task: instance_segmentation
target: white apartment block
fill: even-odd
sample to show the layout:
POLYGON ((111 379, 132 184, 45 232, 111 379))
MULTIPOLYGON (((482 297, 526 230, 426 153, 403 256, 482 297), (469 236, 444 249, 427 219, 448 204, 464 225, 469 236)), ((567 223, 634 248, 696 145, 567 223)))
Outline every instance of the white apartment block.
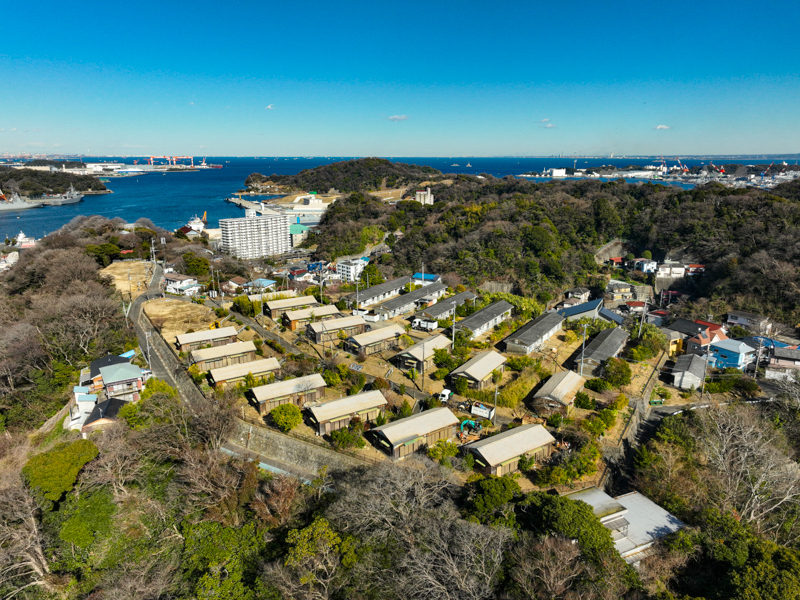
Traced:
POLYGON ((340 277, 342 281, 349 282, 354 282, 358 280, 367 263, 366 261, 359 259, 352 259, 339 261, 336 266, 336 272, 340 277))
POLYGON ((415 197, 416 201, 423 205, 433 205, 434 201, 434 197, 431 191, 430 186, 424 190, 418 190, 415 197))
POLYGON ((282 254, 291 250, 292 246, 290 232, 290 217, 282 215, 256 216, 249 215, 243 218, 235 218, 223 219, 219 221, 221 232, 222 250, 238 258, 245 259, 253 259, 282 254))

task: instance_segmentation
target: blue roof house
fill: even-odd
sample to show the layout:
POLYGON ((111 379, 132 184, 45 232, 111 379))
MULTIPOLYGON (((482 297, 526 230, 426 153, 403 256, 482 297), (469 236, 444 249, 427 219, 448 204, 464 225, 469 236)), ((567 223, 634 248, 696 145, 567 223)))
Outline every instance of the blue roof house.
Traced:
POLYGON ((587 318, 594 319, 599 317, 602 306, 603 299, 598 299, 566 308, 557 311, 557 313, 567 320, 578 320, 582 318, 587 318))
POLYGON ((423 274, 418 272, 413 274, 412 280, 415 285, 421 285, 425 286, 440 282, 442 280, 441 276, 434 274, 427 273, 423 274))
POLYGON ((276 283, 276 281, 268 279, 263 278, 259 278, 247 283, 247 284, 244 286, 250 290, 264 290, 268 289, 276 283))
POLYGON ((715 359, 715 367, 719 369, 730 368, 734 368, 743 370, 747 365, 756 362, 756 349, 740 341, 728 339, 716 342, 710 344, 711 357, 715 359))

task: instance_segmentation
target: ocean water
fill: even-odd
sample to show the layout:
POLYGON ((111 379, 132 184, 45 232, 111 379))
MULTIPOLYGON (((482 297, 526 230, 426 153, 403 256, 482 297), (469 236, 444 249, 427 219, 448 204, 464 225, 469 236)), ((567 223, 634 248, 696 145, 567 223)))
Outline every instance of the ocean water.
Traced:
MULTIPOLYGON (((30 236, 40 237, 55 231, 78 215, 101 215, 109 218, 120 217, 130 222, 143 217, 151 219, 156 225, 172 230, 184 225, 195 215, 201 215, 207 210, 209 227, 217 227, 219 219, 244 216, 244 210, 223 200, 244 187, 244 181, 250 173, 275 174, 294 174, 303 170, 348 159, 353 157, 258 158, 252 157, 217 157, 207 159, 209 163, 222 164, 224 168, 183 172, 153 173, 133 177, 113 178, 106 185, 114 194, 88 195, 80 203, 62 206, 47 206, 42 208, 0 213, 0 236, 12 238, 21 231, 30 236)), ((393 161, 431 166, 446 173, 488 174, 499 177, 573 166, 575 159, 561 158, 464 158, 386 157, 393 161)), ((578 168, 612 164, 617 166, 654 164, 652 159, 580 159, 576 160, 578 168)), ((132 158, 104 158, 100 159, 84 158, 88 162, 117 162, 134 163, 132 158)), ((692 167, 702 161, 685 161, 692 167)))

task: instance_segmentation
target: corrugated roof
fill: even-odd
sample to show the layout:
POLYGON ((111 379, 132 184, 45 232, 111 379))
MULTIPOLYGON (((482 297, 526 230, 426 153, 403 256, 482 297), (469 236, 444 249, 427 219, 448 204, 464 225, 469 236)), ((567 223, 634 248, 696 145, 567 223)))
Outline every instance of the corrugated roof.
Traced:
POLYGON ((506 343, 514 341, 526 346, 530 346, 540 341, 556 327, 558 327, 564 321, 564 317, 557 313, 544 313, 517 330, 506 339, 506 343))
POLYGON ((621 325, 624 321, 624 317, 623 317, 604 307, 598 311, 598 316, 616 324, 621 325))
POLYGON ((690 336, 694 336, 703 331, 707 330, 709 326, 702 325, 686 319, 676 319, 674 322, 667 326, 667 328, 690 336))
POLYGON ((393 445, 397 443, 424 436, 430 433, 446 427, 459 424, 459 420, 447 407, 439 407, 381 426, 373 428, 372 431, 381 432, 386 439, 393 445))
POLYGON ((602 521, 613 520, 628 512, 624 506, 602 490, 594 486, 582 490, 566 494, 565 497, 575 501, 582 501, 592 507, 595 516, 602 521))
POLYGON ((127 381, 141 377, 141 368, 135 365, 128 363, 120 364, 112 365, 100 368, 100 374, 102 377, 104 385, 112 384, 116 382, 127 381))
MULTIPOLYGON (((590 359, 597 362, 601 362, 615 355, 624 345, 627 341, 629 335, 625 330, 618 328, 612 328, 601 331, 586 347, 584 355, 584 359, 588 360, 590 359)), ((577 360, 580 361, 580 353, 577 360)))
POLYGON ((315 333, 321 333, 335 331, 346 328, 353 327, 360 325, 364 325, 366 322, 361 316, 357 315, 355 316, 349 316, 341 318, 331 319, 325 321, 312 323, 308 324, 308 329, 315 333))
POLYGON ((267 372, 274 371, 280 369, 280 365, 276 358, 270 357, 270 358, 213 369, 209 371, 212 380, 216 382, 243 377, 250 373, 255 376, 259 376, 267 372))
POLYGON ((257 387, 250 389, 257 402, 265 402, 273 399, 322 387, 326 387, 326 383, 320 374, 314 374, 306 376, 282 381, 257 387))
POLYGON ((712 343, 711 347, 732 352, 739 354, 744 354, 748 352, 754 352, 757 350, 744 343, 736 340, 728 339, 712 343))
POLYGON ((513 306, 504 300, 500 300, 493 303, 476 312, 462 320, 456 323, 456 330, 463 329, 469 329, 473 331, 483 326, 490 321, 508 311, 512 310, 513 306))
POLYGON ((311 296, 296 296, 298 297, 287 298, 278 300, 274 300, 266 302, 266 305, 269 310, 290 309, 300 306, 304 306, 319 305, 319 303, 315 297, 311 296))
POLYGON ((314 317, 321 317, 339 314, 339 310, 335 305, 331 304, 312 307, 300 310, 288 311, 284 313, 284 316, 291 321, 307 319, 314 317))
POLYGON ((229 356, 249 352, 255 352, 256 348, 252 341, 239 342, 211 348, 196 350, 192 351, 191 356, 192 362, 197 362, 229 356))
POLYGON ((574 306, 562 309, 556 312, 561 316, 566 318, 587 312, 595 311, 602 302, 602 299, 598 299, 574 306))
POLYGON ((252 294, 247 297, 252 301, 262 301, 262 297, 265 303, 277 299, 287 299, 297 297, 297 292, 292 289, 288 290, 284 290, 276 292, 272 292, 261 294, 252 294))
POLYGON ((506 362, 506 358, 494 350, 488 350, 477 355, 451 372, 451 377, 462 375, 467 376, 477 381, 481 381, 506 362))
POLYGON ((686 354, 679 357, 676 361, 673 369, 673 373, 688 372, 698 377, 701 381, 704 380, 705 376, 706 367, 704 359, 695 354, 686 354))
POLYGON ((625 517, 629 523, 625 537, 615 541, 615 547, 623 558, 636 554, 655 541, 662 538, 683 528, 685 524, 676 517, 640 493, 636 492, 631 492, 613 499, 627 510, 625 517))
POLYGON ((532 424, 518 426, 501 433, 467 445, 467 448, 477 450, 490 466, 496 466, 514 458, 533 451, 555 441, 553 437, 542 425, 532 424))
POLYGON ((422 361, 424 355, 424 359, 432 358, 435 350, 449 347, 452 341, 444 335, 438 334, 419 342, 399 353, 397 356, 409 356, 418 361, 422 361))
POLYGON ((454 301, 458 307, 467 301, 476 299, 477 295, 469 291, 465 291, 450 297, 441 299, 435 304, 425 309, 418 314, 424 313, 434 319, 439 319, 448 316, 452 313, 454 301))
POLYGON ((401 290, 406 284, 411 283, 412 279, 406 276, 394 279, 371 287, 349 295, 347 298, 350 301, 355 301, 357 294, 359 302, 364 302, 388 293, 401 290))
POLYGON ((319 423, 335 420, 341 417, 352 414, 386 405, 387 401, 381 392, 377 390, 370 391, 339 399, 334 400, 314 406, 308 408, 315 420, 319 423))
POLYGON ((388 339, 393 338, 405 333, 405 329, 395 324, 384 327, 350 337, 349 340, 362 347, 388 339))
POLYGON ((774 357, 777 358, 787 360, 800 360, 800 349, 790 348, 774 347, 774 357))
POLYGON ((380 305, 377 309, 381 309, 389 311, 393 311, 413 303, 433 293, 446 289, 446 285, 440 282, 437 282, 417 289, 409 293, 400 295, 399 297, 388 300, 380 305))
POLYGON ((198 331, 184 334, 176 336, 179 345, 203 342, 208 342, 222 338, 236 336, 238 331, 233 327, 223 327, 223 328, 198 331))
POLYGON ((534 396, 536 398, 548 398, 566 406, 570 404, 573 400, 575 395, 585 383, 585 379, 573 371, 567 370, 554 373, 534 396))
POLYGON ((130 362, 130 359, 115 355, 110 354, 95 360, 90 363, 90 377, 93 378, 98 376, 102 367, 118 364, 126 364, 130 362))

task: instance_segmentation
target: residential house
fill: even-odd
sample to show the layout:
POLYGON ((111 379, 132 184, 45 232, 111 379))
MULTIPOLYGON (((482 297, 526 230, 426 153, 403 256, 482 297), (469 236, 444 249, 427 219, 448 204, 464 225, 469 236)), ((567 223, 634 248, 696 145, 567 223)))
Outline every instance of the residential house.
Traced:
POLYGON ((230 279, 222 284, 223 291, 228 294, 234 294, 239 292, 247 282, 245 278, 237 276, 230 279))
POLYGON ((387 401, 379 390, 373 390, 307 407, 309 418, 317 430, 318 435, 325 435, 346 427, 354 420, 358 420, 364 423, 374 422, 379 415, 383 414, 387 401))
POLYGON ((353 283, 359 280, 362 272, 369 262, 359 259, 351 259, 349 260, 341 260, 336 263, 336 273, 344 282, 353 283))
POLYGON ((612 279, 606 287, 605 299, 613 301, 624 301, 632 298, 633 292, 631 284, 626 282, 612 279))
POLYGON ((339 310, 334 304, 315 306, 299 310, 291 310, 284 313, 282 318, 284 324, 288 329, 293 331, 302 326, 310 322, 315 322, 340 316, 339 310))
POLYGON ((640 314, 644 312, 646 304, 645 302, 637 301, 627 301, 625 304, 629 313, 638 313, 640 314))
POLYGON ((398 367, 408 369, 414 368, 421 373, 426 371, 434 366, 434 354, 436 350, 449 348, 451 345, 451 340, 443 335, 437 334, 413 345, 393 357, 393 360, 398 367))
POLYGON ((684 319, 677 319, 670 324, 666 326, 667 329, 685 334, 688 337, 693 337, 703 332, 708 331, 708 326, 684 319))
POLYGON ((417 317, 427 319, 434 321, 451 318, 454 309, 466 303, 472 303, 478 296, 470 291, 464 291, 448 298, 441 299, 436 303, 430 306, 424 308, 417 313, 417 317))
POLYGON ((348 302, 358 304, 357 308, 361 308, 382 302, 400 294, 406 285, 412 281, 408 276, 394 279, 356 292, 346 297, 348 302))
POLYGON ((263 278, 258 278, 249 282, 244 285, 245 289, 250 293, 258 293, 267 291, 271 289, 277 282, 274 280, 263 278))
POLYGON ((711 357, 715 360, 715 367, 719 369, 732 368, 743 370, 750 364, 756 362, 756 349, 736 340, 727 339, 710 344, 711 357))
POLYGON ((375 445, 387 453, 393 460, 401 460, 421 448, 434 445, 438 440, 449 440, 456 436, 457 428, 460 423, 459 419, 446 407, 440 407, 421 412, 405 418, 371 429, 370 433, 375 445))
POLYGON ((115 423, 120 409, 129 403, 119 398, 111 397, 104 401, 98 402, 85 420, 80 430, 83 438, 87 438, 90 433, 101 430, 115 423))
POLYGON ((250 294, 246 297, 252 302, 259 302, 263 303, 262 308, 262 314, 266 308, 266 303, 270 301, 293 298, 297 297, 297 292, 293 289, 288 289, 279 291, 264 293, 250 294))
POLYGON ((569 414, 574 404, 575 395, 583 388, 586 380, 576 373, 570 370, 555 372, 534 395, 534 401, 538 400, 538 404, 543 404, 551 411, 556 411, 565 415, 569 414))
POLYGON ((260 378, 268 376, 272 373, 280 369, 280 363, 274 358, 270 358, 258 360, 246 363, 237 364, 210 370, 208 374, 210 382, 213 386, 223 388, 243 382, 249 374, 256 378, 260 378))
POLYGON ((353 354, 358 355, 364 354, 366 356, 395 348, 398 344, 398 338, 405 333, 405 329, 395 323, 386 327, 381 328, 350 337, 345 342, 345 350, 353 354))
POLYGON ((583 352, 578 354, 575 360, 576 369, 583 375, 590 374, 596 376, 600 374, 602 370, 602 366, 609 358, 616 357, 622 350, 627 342, 629 335, 626 331, 620 328, 613 328, 611 329, 606 329, 597 334, 587 346, 583 352), (583 369, 580 368, 583 363, 583 369))
POLYGON ((645 317, 645 321, 650 324, 654 325, 657 327, 662 327, 667 321, 669 316, 669 312, 665 310, 660 309, 649 311, 645 317))
POLYGON ((320 305, 319 301, 313 296, 297 296, 293 297, 267 301, 265 311, 273 320, 277 321, 285 312, 318 306, 320 305))
POLYGON ((654 273, 657 271, 658 263, 654 260, 643 258, 636 258, 627 262, 626 266, 630 269, 636 271, 640 271, 644 273, 654 273))
POLYGON ((220 346, 192 351, 190 357, 190 362, 195 365, 201 372, 230 365, 253 361, 256 357, 256 347, 252 341, 246 341, 244 342, 236 342, 220 346))
POLYGON ((309 227, 298 223, 294 223, 289 226, 289 231, 291 239, 291 244, 293 248, 298 247, 301 243, 307 239, 308 235, 309 227))
POLYGON ((687 264, 686 267, 686 275, 694 276, 695 275, 700 275, 704 274, 705 269, 705 265, 699 264, 687 264))
POLYGON ((615 324, 616 326, 620 326, 624 323, 625 319, 623 316, 609 309, 603 307, 598 310, 598 318, 615 324))
POLYGON ((455 324, 456 331, 466 329, 472 332, 471 339, 475 339, 487 332, 503 321, 510 318, 513 305, 503 300, 499 300, 479 310, 460 321, 455 324))
POLYGON ((675 264, 659 264, 656 271, 656 276, 660 278, 683 278, 686 274, 686 269, 683 265, 675 264))
POLYGON ((796 375, 800 374, 800 349, 775 346, 769 359, 769 363, 765 371, 765 376, 767 379, 780 380, 792 380, 796 375))
POLYGON ((603 302, 602 299, 599 299, 584 303, 557 311, 557 313, 566 320, 571 321, 579 320, 583 318, 593 319, 598 318, 601 307, 603 302))
POLYGON ((566 298, 554 306, 555 310, 560 310, 566 308, 568 308, 582 304, 582 301, 577 298, 566 298))
POLYGON ((246 396, 262 416, 267 414, 273 409, 280 405, 292 403, 299 407, 303 407, 306 403, 317 402, 324 398, 326 383, 320 374, 314 374, 255 387, 246 392, 246 396))
POLYGON ((709 321, 699 320, 695 320, 695 323, 705 326, 711 331, 720 331, 723 333, 727 333, 726 329, 724 325, 715 323, 709 321))
POLYGON ((73 386, 73 397, 70 402, 69 409, 69 424, 65 427, 71 430, 81 430, 86 421, 94 410, 97 400, 97 395, 89 393, 89 388, 84 386, 73 386))
POLYGON ((489 350, 478 354, 463 364, 452 371, 449 375, 450 380, 454 382, 457 378, 462 378, 466 379, 470 388, 480 390, 487 388, 492 384, 492 376, 495 371, 503 372, 506 358, 494 350, 489 350))
POLYGON ((675 356, 683 353, 684 349, 684 341, 689 337, 685 334, 663 327, 659 330, 666 336, 668 347, 667 349, 669 356, 675 356))
POLYGON ((680 389, 686 390, 692 388, 699 389, 703 384, 706 372, 706 360, 697 354, 686 354, 677 358, 675 365, 672 370, 673 385, 680 389))
POLYGON ((727 324, 732 326, 737 325, 756 333, 761 334, 767 334, 771 329, 772 325, 766 317, 753 313, 741 311, 730 311, 727 316, 727 324))
POLYGON ((581 303, 589 301, 591 293, 590 289, 582 287, 578 287, 567 290, 565 293, 565 298, 576 299, 581 303))
POLYGON ((542 462, 548 458, 552 452, 556 440, 542 425, 534 424, 522 425, 463 446, 464 451, 472 454, 474 458, 474 469, 486 476, 502 476, 516 472, 519 467, 519 462, 522 457, 535 458, 537 462, 542 462))
POLYGON ((420 273, 414 273, 412 276, 412 282, 416 285, 421 285, 426 286, 430 285, 434 283, 440 283, 442 280, 441 276, 435 274, 427 273, 424 274, 420 273))
POLYGON ((134 402, 139 400, 141 391, 143 387, 143 378, 142 369, 135 365, 129 363, 106 366, 100 368, 100 374, 102 378, 104 390, 107 398, 115 398, 122 401, 129 402, 134 402))
POLYGON ((374 309, 375 314, 385 321, 413 311, 416 307, 430 305, 437 299, 443 296, 446 292, 447 286, 440 282, 433 282, 428 285, 386 301, 382 304, 374 309))
POLYGON ((622 267, 624 262, 624 261, 623 257, 609 257, 606 262, 610 265, 614 267, 622 267))
POLYGON ((196 278, 190 276, 174 273, 166 273, 163 275, 165 284, 165 292, 178 295, 192 295, 198 293, 201 288, 198 283, 196 278))
POLYGON ((557 313, 543 313, 543 314, 529 322, 513 333, 505 339, 505 350, 509 353, 523 355, 527 355, 542 348, 545 342, 562 330, 562 325, 564 320, 563 316, 557 313))
POLYGON ((610 529, 616 550, 628 564, 635 565, 648 555, 646 550, 650 548, 659 540, 686 527, 680 520, 638 492, 632 492, 613 498, 597 487, 591 487, 586 489, 566 494, 567 499, 582 501, 591 506, 595 515, 606 528, 610 529))
POLYGON ((237 331, 235 327, 230 326, 216 329, 203 330, 176 336, 176 346, 180 352, 187 352, 199 349, 203 347, 215 347, 237 342, 237 331))
POLYGON ((82 369, 79 378, 79 386, 88 388, 85 393, 97 393, 103 389, 103 382, 100 370, 103 367, 121 364, 130 364, 130 358, 109 354, 105 356, 95 360, 90 363, 89 367, 82 369))
POLYGON ((706 352, 709 346, 713 343, 729 339, 720 329, 713 331, 709 329, 685 340, 684 345, 684 352, 693 354, 702 355, 706 352))
POLYGON ((345 338, 354 336, 365 332, 368 328, 367 324, 361 316, 356 315, 330 319, 308 324, 306 327, 306 335, 313 343, 322 344, 328 342, 336 342, 339 338, 340 334, 343 334, 345 338))

